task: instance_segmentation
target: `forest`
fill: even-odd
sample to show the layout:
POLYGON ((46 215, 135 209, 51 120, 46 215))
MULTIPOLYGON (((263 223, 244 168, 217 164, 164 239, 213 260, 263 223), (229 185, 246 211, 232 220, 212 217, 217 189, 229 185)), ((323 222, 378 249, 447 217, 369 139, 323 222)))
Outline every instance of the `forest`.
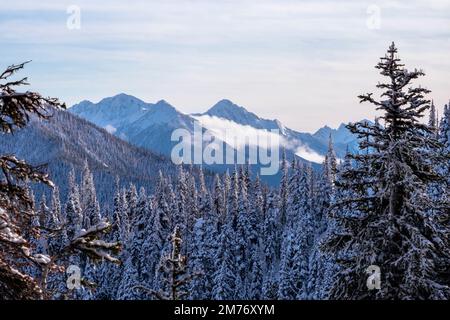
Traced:
MULTIPOLYGON (((359 140, 359 152, 348 152, 343 160, 336 157, 331 136, 328 151, 320 170, 295 158, 288 158, 282 150, 280 160, 281 179, 277 186, 266 185, 250 165, 239 165, 223 174, 209 172, 198 166, 177 165, 173 171, 159 172, 150 190, 117 177, 109 197, 98 198, 94 175, 86 160, 79 175, 73 168, 67 169, 65 186, 51 182, 52 173, 9 154, 0 156, 0 299, 165 300, 357 300, 364 299, 401 300, 422 299, 445 300, 450 298, 450 104, 446 105, 442 115, 438 116, 429 90, 412 83, 424 75, 423 70, 407 70, 398 57, 397 49, 393 42, 375 67, 385 80, 376 86, 381 93, 377 99, 372 92, 357 97, 364 107, 377 108, 379 115, 374 122, 365 121, 349 123, 347 127, 359 140), (370 286, 371 269, 379 271, 376 287, 370 286), (35 188, 36 182, 51 189, 50 196, 35 188), (67 195, 62 198, 59 190, 65 188, 67 195)), ((28 79, 10 80, 25 64, 9 66, 0 76, 0 130, 2 138, 26 127, 33 116, 46 122, 55 110, 66 108, 59 100, 28 91, 21 93, 20 89, 28 79)))

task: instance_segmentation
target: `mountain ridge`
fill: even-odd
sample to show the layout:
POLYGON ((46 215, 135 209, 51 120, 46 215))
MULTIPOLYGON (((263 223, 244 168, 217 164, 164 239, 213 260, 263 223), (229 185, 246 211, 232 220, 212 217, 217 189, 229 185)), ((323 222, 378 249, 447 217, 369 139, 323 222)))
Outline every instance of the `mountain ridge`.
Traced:
MULTIPOLYGON (((68 173, 72 166, 79 177, 86 160, 94 175, 99 199, 107 203, 114 193, 114 187, 116 176, 120 179, 123 186, 133 182, 138 187, 143 186, 150 191, 156 183, 159 170, 166 173, 176 172, 175 165, 162 156, 128 143, 90 122, 67 111, 53 110, 53 116, 47 120, 43 120, 32 117, 26 127, 16 131, 14 135, 4 135, 0 141, 0 153, 11 153, 34 165, 46 164, 51 179, 58 185, 63 199, 67 192, 67 183, 68 173)), ((39 187, 39 192, 50 193, 47 187, 39 187)))
MULTIPOLYGON (((286 127, 277 119, 270 120, 262 118, 228 99, 223 99, 219 101, 206 111, 202 113, 185 114, 163 99, 155 103, 148 103, 135 97, 121 93, 115 96, 102 99, 97 103, 81 102, 68 110, 102 127, 109 126, 110 132, 123 139, 133 144, 164 155, 169 156, 172 149, 176 142, 171 141, 171 135, 174 129, 182 128, 192 133, 195 123, 205 120, 215 119, 215 123, 222 121, 230 121, 245 128, 247 126, 258 130, 269 131, 273 129, 279 130, 280 135, 285 142, 285 146, 292 153, 307 161, 319 163, 321 158, 326 154, 328 147, 328 141, 330 134, 335 145, 337 156, 343 158, 348 144, 350 150, 354 150, 356 146, 356 138, 341 124, 336 130, 325 126, 313 133, 302 132, 286 127)), ((216 129, 213 127, 206 127, 206 129, 216 129)), ((225 128, 227 123, 221 123, 225 128)))

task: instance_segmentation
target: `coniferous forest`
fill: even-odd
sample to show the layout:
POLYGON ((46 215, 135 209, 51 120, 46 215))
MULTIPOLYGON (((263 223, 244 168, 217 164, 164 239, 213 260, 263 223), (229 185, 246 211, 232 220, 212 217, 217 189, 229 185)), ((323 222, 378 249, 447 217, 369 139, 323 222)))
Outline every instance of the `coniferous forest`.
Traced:
MULTIPOLYGON (((348 149, 344 158, 337 157, 331 136, 323 164, 318 167, 292 156, 281 150, 279 183, 267 184, 250 165, 237 165, 223 172, 216 172, 194 165, 172 165, 170 159, 158 158, 158 164, 146 180, 127 179, 125 174, 109 168, 108 174, 99 174, 87 158, 78 159, 77 165, 65 165, 58 169, 58 184, 52 183, 52 167, 32 164, 12 153, 0 154, 0 299, 167 300, 298 300, 421 299, 446 300, 450 297, 450 105, 446 105, 444 114, 438 116, 429 90, 419 85, 425 72, 406 69, 393 42, 375 67, 384 79, 373 88, 359 88, 371 92, 359 96, 360 108, 376 109, 378 116, 375 120, 350 123, 346 126, 358 141, 358 151, 348 149), (376 272, 379 279, 370 280, 376 272)), ((45 127, 55 116, 67 113, 61 101, 22 89, 28 81, 15 75, 26 72, 26 63, 8 67, 0 76, 0 139, 12 141, 34 121, 45 127)), ((68 145, 72 142, 65 134, 58 143, 68 145)))

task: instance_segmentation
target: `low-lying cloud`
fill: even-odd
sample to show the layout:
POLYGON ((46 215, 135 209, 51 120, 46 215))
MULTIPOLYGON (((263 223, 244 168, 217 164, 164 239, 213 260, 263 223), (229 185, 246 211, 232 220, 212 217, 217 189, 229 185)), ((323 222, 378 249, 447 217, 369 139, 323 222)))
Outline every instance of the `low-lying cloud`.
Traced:
POLYGON ((267 146, 266 141, 279 141, 279 147, 290 150, 300 157, 306 160, 317 163, 322 163, 324 159, 323 156, 298 141, 288 141, 284 136, 262 129, 257 129, 248 125, 242 125, 230 120, 225 119, 213 116, 204 115, 200 116, 193 116, 202 126, 214 134, 214 137, 230 145, 234 145, 237 141, 237 147, 241 150, 247 146, 254 147, 264 148, 267 146))

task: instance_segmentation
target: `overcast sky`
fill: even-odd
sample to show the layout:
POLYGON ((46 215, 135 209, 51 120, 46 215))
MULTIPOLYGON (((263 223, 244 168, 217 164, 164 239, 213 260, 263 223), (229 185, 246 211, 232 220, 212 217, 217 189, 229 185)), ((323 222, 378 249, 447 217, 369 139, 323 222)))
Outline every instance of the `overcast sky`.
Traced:
POLYGON ((397 43, 401 57, 409 68, 422 68, 428 74, 418 82, 433 91, 431 96, 440 108, 450 99, 450 0, 371 1, 351 0, 328 1, 270 0, 150 0, 144 1, 50 0, 0 0, 1 9, 0 18, 1 67, 31 59, 32 63, 23 74, 29 75, 33 90, 37 90, 46 95, 59 97, 70 105, 85 99, 96 102, 102 98, 122 92, 134 95, 151 103, 163 98, 185 113, 204 111, 220 99, 227 98, 266 118, 277 118, 289 127, 302 131, 313 131, 325 124, 335 127, 344 122, 374 117, 375 113, 369 105, 359 105, 356 96, 361 93, 371 92, 380 77, 374 67, 393 39, 397 43), (80 29, 72 13, 73 8, 80 9, 80 29))

